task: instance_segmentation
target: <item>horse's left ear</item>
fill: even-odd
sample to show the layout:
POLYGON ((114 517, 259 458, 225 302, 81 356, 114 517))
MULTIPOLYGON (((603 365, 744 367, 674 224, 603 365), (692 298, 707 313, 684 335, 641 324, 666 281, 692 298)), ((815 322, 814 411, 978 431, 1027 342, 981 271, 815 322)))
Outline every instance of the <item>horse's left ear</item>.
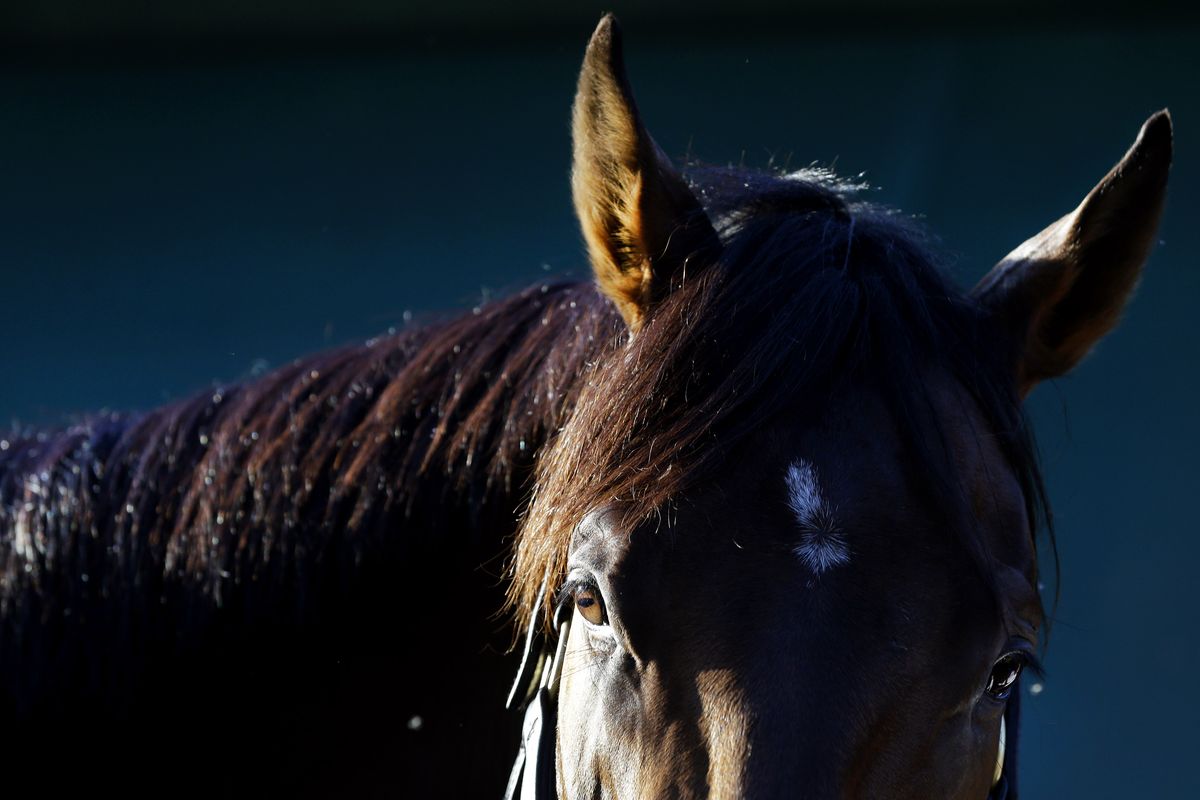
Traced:
POLYGON ((1154 240, 1163 206, 1172 153, 1172 123, 1165 109, 1149 117, 1127 154, 1088 194, 1078 207, 1014 250, 984 277, 972 294, 1018 342, 1017 383, 1023 397, 1038 382, 1064 374, 1088 354, 1093 345, 1116 325, 1126 302, 1135 287, 1154 240))
POLYGON ((667 294, 694 260, 711 260, 719 247, 717 236, 701 205, 643 127, 624 71, 619 24, 611 15, 601 20, 589 43, 580 75, 573 111, 574 152, 572 178, 574 202, 596 278, 603 292, 614 301, 632 331, 638 330, 655 302, 667 294))

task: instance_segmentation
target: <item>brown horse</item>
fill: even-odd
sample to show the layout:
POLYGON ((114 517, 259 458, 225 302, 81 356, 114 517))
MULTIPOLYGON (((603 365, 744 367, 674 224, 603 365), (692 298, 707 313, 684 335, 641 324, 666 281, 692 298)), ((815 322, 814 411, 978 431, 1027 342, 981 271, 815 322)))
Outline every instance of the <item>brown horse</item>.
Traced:
POLYGON ((1015 747, 1001 748, 1003 718, 1015 736, 1018 674, 1034 661, 1043 624, 1034 537, 1045 503, 1020 399, 1038 382, 1069 370, 1116 321, 1153 242, 1172 151, 1166 112, 1151 117, 1130 152, 1073 211, 1006 257, 973 292, 952 288, 919 230, 821 169, 781 175, 732 169, 675 170, 642 127, 624 74, 615 21, 603 20, 587 52, 574 113, 576 205, 599 285, 541 285, 462 317, 298 361, 267 376, 140 415, 95 417, 67 430, 0 437, 0 738, 5 785, 55 793, 113 787, 125 794, 499 796, 517 743, 519 720, 501 707, 517 654, 505 655, 513 634, 495 615, 506 599, 531 643, 519 688, 532 683, 520 792, 568 797, 1015 797, 1015 747))

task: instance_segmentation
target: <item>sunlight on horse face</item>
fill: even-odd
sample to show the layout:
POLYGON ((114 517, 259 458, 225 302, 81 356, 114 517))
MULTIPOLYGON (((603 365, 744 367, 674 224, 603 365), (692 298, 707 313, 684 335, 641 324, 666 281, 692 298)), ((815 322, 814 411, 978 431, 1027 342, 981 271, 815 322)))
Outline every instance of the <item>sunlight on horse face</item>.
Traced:
POLYGON ((888 412, 870 391, 836 400, 828 417, 814 427, 786 417, 755 436, 733 457, 725 478, 687 493, 667 522, 646 524, 632 533, 617 527, 618 514, 597 511, 579 526, 571 544, 568 583, 595 587, 605 615, 599 625, 575 609, 563 668, 559 723, 561 795, 590 797, 598 775, 611 796, 753 797, 985 797, 993 782, 1002 702, 986 691, 994 664, 1008 652, 1034 652, 1040 619, 1033 547, 1021 489, 969 401, 945 380, 940 403, 972 516, 960 522, 978 532, 998 559, 995 598, 960 539, 947 533, 922 489, 913 458, 900 447, 888 412), (813 466, 826 505, 850 556, 821 570, 793 554, 807 531, 791 507, 787 475, 798 456, 813 466))

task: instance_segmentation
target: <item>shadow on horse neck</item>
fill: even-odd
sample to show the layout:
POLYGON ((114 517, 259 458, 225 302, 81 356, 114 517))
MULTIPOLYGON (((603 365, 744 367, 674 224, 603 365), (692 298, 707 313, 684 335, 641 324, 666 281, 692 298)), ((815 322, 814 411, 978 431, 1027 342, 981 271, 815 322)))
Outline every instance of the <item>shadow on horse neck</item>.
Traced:
POLYGON ((503 602, 502 563, 536 452, 571 407, 582 368, 616 340, 622 325, 610 305, 590 285, 541 285, 454 319, 296 361, 256 382, 223 387, 140 416, 96 416, 62 431, 5 436, 0 456, 0 716, 6 754, 48 768, 64 755, 123 775, 125 785, 145 790, 177 781, 181 758, 203 757, 204 766, 183 767, 193 785, 228 791, 288 787, 319 795, 327 789, 467 793, 502 785, 515 735, 502 707, 511 633, 496 615, 503 602), (464 770, 429 771, 465 742, 495 742, 463 757, 464 770))

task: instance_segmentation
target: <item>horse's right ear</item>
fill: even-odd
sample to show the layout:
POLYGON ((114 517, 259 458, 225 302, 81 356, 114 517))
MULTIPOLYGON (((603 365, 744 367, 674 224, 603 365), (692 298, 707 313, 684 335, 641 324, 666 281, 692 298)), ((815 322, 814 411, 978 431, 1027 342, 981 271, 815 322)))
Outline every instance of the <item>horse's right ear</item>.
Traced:
POLYGON ((719 248, 718 239, 699 202, 642 126, 625 73, 619 28, 614 16, 603 17, 590 41, 579 78, 573 113, 574 157, 572 175, 573 198, 595 275, 603 292, 614 302, 632 331, 638 330, 657 301, 686 275, 686 266, 698 259, 712 260, 719 248))
POLYGON ((1172 123, 1165 109, 1148 118, 1128 152, 1088 194, 1074 210, 1022 244, 994 267, 973 290, 973 295, 1019 348, 1014 365, 1019 392, 1025 396, 1038 382, 1064 374, 1088 354, 1094 344, 1116 325, 1154 242, 1163 206, 1172 154, 1172 123))

